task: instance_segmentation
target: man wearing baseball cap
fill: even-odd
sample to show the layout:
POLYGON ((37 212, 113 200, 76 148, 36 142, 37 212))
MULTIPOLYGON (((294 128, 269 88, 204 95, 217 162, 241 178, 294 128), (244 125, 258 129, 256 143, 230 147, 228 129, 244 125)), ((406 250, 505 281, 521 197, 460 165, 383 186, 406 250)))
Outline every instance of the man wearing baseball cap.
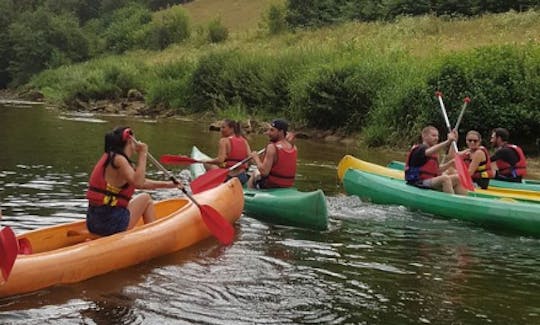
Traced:
POLYGON ((271 122, 269 130, 267 132, 270 142, 266 147, 265 153, 261 161, 256 151, 252 151, 251 155, 257 167, 257 171, 252 175, 248 182, 248 187, 261 189, 266 188, 285 188, 293 186, 296 172, 297 154, 297 148, 287 140, 288 123, 284 120, 280 119, 276 119, 271 122))

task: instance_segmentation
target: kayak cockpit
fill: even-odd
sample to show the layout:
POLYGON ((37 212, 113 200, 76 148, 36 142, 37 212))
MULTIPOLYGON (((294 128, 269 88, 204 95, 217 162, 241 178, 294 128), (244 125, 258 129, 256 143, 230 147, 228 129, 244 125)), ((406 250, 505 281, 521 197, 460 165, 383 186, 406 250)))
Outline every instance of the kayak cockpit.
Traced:
MULTIPOLYGON (((19 244, 19 254, 27 255, 51 251, 67 247, 101 238, 102 236, 90 233, 87 228, 85 220, 41 229, 39 229, 27 233, 22 236, 17 237, 19 244)), ((182 198, 176 198, 162 201, 155 202, 156 222, 163 219, 170 217, 188 205, 191 204, 189 200, 182 198)), ((144 225, 142 218, 135 227, 128 231, 135 231, 144 225)))

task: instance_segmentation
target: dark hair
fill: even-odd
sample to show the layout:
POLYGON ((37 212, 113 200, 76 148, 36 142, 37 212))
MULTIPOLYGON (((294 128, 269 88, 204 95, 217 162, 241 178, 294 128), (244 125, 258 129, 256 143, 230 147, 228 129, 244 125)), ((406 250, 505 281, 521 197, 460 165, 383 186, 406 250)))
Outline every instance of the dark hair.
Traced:
POLYGON ((503 128, 494 128, 492 132, 493 134, 494 132, 496 137, 500 137, 502 140, 503 141, 508 142, 509 140, 509 133, 507 129, 503 128))
POLYGON ((104 151, 108 154, 108 158, 105 164, 106 167, 110 163, 114 168, 118 168, 114 164, 114 157, 117 153, 125 157, 129 160, 124 153, 124 148, 127 142, 128 138, 126 135, 132 135, 131 129, 128 127, 116 127, 113 131, 106 133, 105 138, 105 142, 104 151))
POLYGON ((223 121, 228 127, 233 129, 235 135, 238 136, 244 136, 239 122, 234 120, 228 119, 223 120, 223 121))

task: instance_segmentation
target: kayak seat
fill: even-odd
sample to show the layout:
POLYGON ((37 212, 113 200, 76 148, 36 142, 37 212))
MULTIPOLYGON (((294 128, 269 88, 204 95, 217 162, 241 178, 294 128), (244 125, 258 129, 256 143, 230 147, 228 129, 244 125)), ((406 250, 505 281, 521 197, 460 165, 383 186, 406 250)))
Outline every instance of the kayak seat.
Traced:
POLYGON ((33 254, 32 253, 32 247, 31 243, 28 239, 23 237, 23 238, 18 239, 18 254, 27 255, 33 254))

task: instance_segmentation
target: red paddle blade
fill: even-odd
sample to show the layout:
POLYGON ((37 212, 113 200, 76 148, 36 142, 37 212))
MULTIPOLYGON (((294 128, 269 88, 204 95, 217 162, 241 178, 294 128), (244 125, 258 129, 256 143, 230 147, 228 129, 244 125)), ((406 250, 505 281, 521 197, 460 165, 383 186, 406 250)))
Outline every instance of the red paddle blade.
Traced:
POLYGON ((235 231, 232 225, 217 211, 209 205, 201 205, 199 206, 202 218, 209 230, 219 241, 221 244, 228 245, 232 243, 235 235, 235 231))
POLYGON ((10 274, 16 258, 18 253, 18 248, 17 241, 15 235, 13 231, 10 227, 4 227, 0 232, 0 266, 2 273, 3 278, 6 282, 10 274))
POLYGON ((464 188, 470 191, 474 191, 474 186, 470 175, 467 167, 463 160, 463 159, 460 155, 456 155, 454 161, 456 169, 458 173, 460 182, 463 188, 464 188))
POLYGON ((166 164, 181 165, 185 165, 194 163, 198 163, 200 161, 198 161, 186 156, 167 154, 160 156, 160 162, 166 164))
POLYGON ((230 170, 226 169, 219 168, 211 170, 200 176, 191 182, 190 185, 192 192, 195 194, 208 190, 217 186, 225 181, 230 170))

